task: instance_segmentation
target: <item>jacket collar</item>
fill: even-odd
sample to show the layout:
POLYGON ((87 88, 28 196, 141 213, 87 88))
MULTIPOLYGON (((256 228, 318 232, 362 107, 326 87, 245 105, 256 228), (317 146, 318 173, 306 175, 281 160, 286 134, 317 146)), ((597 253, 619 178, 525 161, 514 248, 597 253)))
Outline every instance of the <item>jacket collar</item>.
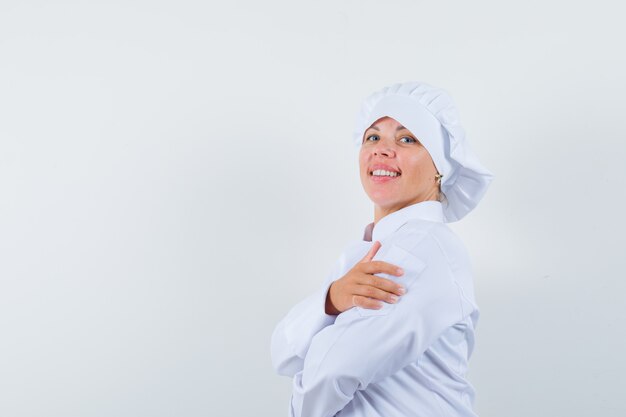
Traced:
POLYGON ((412 219, 418 219, 435 222, 444 222, 444 217, 442 204, 440 201, 428 200, 410 205, 389 214, 380 219, 377 223, 370 223, 365 228, 363 241, 381 241, 412 219))

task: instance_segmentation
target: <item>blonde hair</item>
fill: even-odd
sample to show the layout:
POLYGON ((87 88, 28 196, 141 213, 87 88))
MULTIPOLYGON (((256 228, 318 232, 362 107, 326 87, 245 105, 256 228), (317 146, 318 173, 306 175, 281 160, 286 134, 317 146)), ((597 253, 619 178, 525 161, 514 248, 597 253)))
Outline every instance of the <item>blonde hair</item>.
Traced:
POLYGON ((446 196, 441 189, 441 180, 442 174, 441 176, 438 172, 437 174, 438 178, 437 185, 438 183, 438 196, 437 200, 442 203, 448 203, 448 200, 446 196))
POLYGON ((447 198, 443 192, 442 192, 440 188, 439 189, 438 201, 442 202, 443 204, 445 201, 446 205, 448 202, 447 198))

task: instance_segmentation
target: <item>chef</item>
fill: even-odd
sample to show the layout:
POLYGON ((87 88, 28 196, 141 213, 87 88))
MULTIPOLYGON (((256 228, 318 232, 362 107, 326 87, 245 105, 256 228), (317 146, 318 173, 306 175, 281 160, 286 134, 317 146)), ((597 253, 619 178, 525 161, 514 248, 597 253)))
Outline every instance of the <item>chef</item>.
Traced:
POLYGON ((319 289, 293 307, 277 325, 271 337, 271 359, 277 374, 293 377, 293 391, 288 408, 289 417, 315 417, 476 416, 473 410, 475 391, 466 377, 479 313, 474 295, 472 265, 464 244, 446 224, 459 220, 476 207, 493 179, 493 174, 480 163, 470 147, 453 101, 446 91, 422 82, 410 81, 385 87, 365 99, 357 116, 353 138, 358 151, 361 184, 374 206, 374 221, 366 226, 363 238, 348 244, 319 289))

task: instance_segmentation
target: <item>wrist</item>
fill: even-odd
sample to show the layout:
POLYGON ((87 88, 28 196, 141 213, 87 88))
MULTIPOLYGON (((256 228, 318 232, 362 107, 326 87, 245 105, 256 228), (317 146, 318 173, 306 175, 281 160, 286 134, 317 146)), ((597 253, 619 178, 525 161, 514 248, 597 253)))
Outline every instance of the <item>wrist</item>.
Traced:
POLYGON ((340 311, 336 309, 332 302, 330 295, 332 284, 331 285, 328 290, 326 295, 325 306, 325 313, 329 315, 336 315, 340 314, 340 311))

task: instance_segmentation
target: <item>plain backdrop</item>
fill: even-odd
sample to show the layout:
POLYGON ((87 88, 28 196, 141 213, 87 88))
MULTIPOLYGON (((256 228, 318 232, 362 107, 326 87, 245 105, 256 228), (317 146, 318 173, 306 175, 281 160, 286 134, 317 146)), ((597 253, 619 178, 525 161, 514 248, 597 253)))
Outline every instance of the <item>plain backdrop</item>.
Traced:
POLYGON ((417 79, 444 88, 454 97, 473 150, 496 177, 478 208, 451 228, 463 239, 473 259, 477 301, 482 311, 468 377, 477 391, 475 409, 481 417, 625 416, 623 375, 626 371, 625 181, 626 31, 616 2, 529 1, 505 2, 328 0, 316 1, 23 1, 1 0, 0 5, 0 417, 286 416, 292 380, 274 374, 270 360, 270 333, 289 308, 319 287, 347 241, 362 237, 363 227, 373 219, 373 207, 361 187, 351 135, 357 109, 366 95, 391 83, 417 79))

